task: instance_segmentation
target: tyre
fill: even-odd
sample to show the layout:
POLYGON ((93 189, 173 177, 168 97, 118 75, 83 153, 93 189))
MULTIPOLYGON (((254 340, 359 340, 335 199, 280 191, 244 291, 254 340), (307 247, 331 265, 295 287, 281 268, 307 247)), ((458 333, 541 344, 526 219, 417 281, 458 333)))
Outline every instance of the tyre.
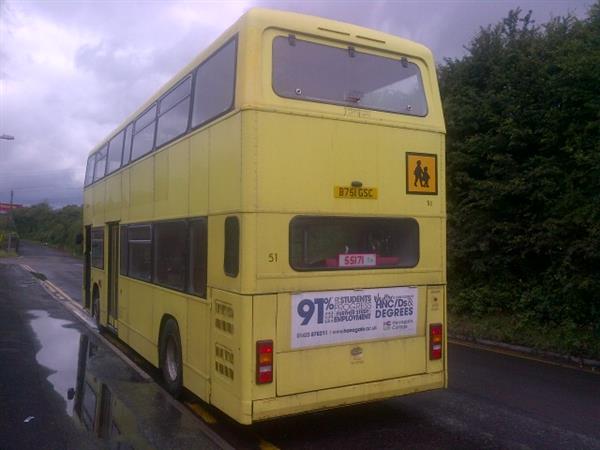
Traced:
POLYGON ((159 352, 159 362, 165 387, 170 394, 177 398, 181 393, 183 385, 183 367, 180 335, 178 326, 176 321, 170 318, 164 323, 162 331, 160 335, 159 352))

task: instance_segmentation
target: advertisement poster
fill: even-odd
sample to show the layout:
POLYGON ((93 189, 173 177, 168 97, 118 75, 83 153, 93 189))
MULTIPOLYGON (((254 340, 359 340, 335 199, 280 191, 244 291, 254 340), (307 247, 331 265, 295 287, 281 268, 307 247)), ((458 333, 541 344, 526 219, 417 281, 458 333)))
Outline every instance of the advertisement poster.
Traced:
POLYGON ((309 292, 293 294, 291 303, 292 325, 291 348, 311 347, 356 341, 416 335, 418 304, 418 291, 416 287, 395 287, 359 290, 309 292))

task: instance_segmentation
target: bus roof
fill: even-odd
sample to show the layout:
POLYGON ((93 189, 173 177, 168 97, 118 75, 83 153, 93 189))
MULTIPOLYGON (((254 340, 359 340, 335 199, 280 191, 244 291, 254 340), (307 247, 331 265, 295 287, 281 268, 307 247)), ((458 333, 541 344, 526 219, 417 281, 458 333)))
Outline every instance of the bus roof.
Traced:
POLYGON ((92 154, 102 147, 113 137, 135 119, 159 98, 221 46, 237 33, 246 30, 259 34, 269 28, 276 28, 308 34, 376 49, 390 51, 421 59, 428 67, 434 67, 433 55, 427 47, 410 40, 369 28, 315 16, 284 11, 261 8, 252 8, 243 15, 214 41, 178 72, 134 112, 127 117, 90 151, 88 155, 92 154))

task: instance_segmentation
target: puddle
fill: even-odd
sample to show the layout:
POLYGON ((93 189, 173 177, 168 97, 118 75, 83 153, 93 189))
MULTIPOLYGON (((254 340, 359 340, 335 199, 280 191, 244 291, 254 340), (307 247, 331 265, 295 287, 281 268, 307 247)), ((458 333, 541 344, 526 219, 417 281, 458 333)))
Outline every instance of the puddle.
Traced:
POLYGON ((37 363, 53 371, 48 378, 55 391, 65 399, 67 412, 72 418, 77 428, 86 431, 102 441, 105 448, 132 449, 154 449, 167 448, 172 449, 217 448, 202 430, 196 418, 190 413, 175 407, 167 394, 154 383, 142 377, 97 339, 93 334, 77 330, 77 322, 53 318, 45 310, 30 310, 32 315, 31 326, 41 346, 36 356, 37 363))
POLYGON ((36 356, 38 363, 54 371, 48 378, 55 390, 66 400, 67 414, 72 415, 73 411, 73 401, 69 398, 69 390, 75 388, 77 377, 78 351, 80 334, 76 329, 64 327, 67 325, 74 325, 71 321, 50 318, 48 312, 41 310, 31 310, 30 313, 36 317, 31 322, 31 326, 37 337, 41 347, 36 356))

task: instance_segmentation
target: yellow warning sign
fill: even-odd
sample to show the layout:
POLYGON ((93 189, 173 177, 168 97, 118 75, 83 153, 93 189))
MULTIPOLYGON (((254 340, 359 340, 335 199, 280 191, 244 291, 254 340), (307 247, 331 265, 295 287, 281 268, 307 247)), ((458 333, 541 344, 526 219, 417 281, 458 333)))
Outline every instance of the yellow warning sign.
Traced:
POLYGON ((407 194, 416 194, 437 195, 438 191, 437 184, 437 155, 433 154, 415 153, 406 153, 406 172, 407 194))

